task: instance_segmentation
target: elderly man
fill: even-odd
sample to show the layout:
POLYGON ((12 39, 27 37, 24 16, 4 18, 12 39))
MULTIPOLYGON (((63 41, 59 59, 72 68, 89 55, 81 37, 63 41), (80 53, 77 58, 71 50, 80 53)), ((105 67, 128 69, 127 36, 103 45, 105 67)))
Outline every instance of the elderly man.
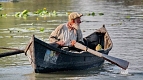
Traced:
POLYGON ((49 38, 50 42, 53 42, 51 43, 55 42, 60 46, 67 46, 71 47, 77 42, 83 43, 83 38, 82 33, 80 27, 81 19, 80 21, 81 16, 84 16, 82 14, 75 12, 71 12, 73 13, 70 13, 68 17, 69 21, 67 23, 59 25, 51 34, 49 38))

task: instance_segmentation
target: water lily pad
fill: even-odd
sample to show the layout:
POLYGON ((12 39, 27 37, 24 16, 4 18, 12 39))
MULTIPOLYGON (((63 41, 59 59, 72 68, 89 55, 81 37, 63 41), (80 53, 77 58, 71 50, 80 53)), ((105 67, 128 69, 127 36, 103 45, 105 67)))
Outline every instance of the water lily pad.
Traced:
POLYGON ((95 12, 91 12, 93 13, 88 13, 88 16, 95 16, 95 12))
POLYGON ((100 16, 105 14, 103 13, 99 13, 100 16))
POLYGON ((41 27, 40 30, 40 32, 43 32, 44 31, 44 27, 41 27))
POLYGON ((25 10, 21 12, 16 12, 15 15, 15 17, 25 17, 29 16, 28 13, 28 12, 29 11, 25 10))
POLYGON ((3 10, 2 4, 0 4, 0 11, 3 10))
POLYGON ((125 17, 128 19, 131 17, 128 15, 125 17))
POLYGON ((34 28, 28 28, 28 30, 37 30, 34 28))

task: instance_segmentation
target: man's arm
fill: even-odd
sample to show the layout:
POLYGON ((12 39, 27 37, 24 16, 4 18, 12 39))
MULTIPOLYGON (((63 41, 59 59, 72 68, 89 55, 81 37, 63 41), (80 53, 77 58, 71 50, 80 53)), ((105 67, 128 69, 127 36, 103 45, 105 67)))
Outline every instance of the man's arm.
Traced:
POLYGON ((61 30, 63 26, 63 24, 59 25, 50 35, 49 38, 50 42, 53 42, 51 43, 59 41, 61 39, 58 39, 58 37, 60 34, 61 30))

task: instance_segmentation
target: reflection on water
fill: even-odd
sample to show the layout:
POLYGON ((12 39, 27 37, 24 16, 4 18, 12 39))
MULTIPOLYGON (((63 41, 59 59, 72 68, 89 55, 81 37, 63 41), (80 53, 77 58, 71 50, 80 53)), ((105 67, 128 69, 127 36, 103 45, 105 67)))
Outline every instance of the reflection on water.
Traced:
POLYGON ((89 76, 93 76, 94 73, 95 76, 101 71, 103 70, 92 69, 91 70, 81 71, 68 71, 56 72, 48 74, 33 74, 35 73, 28 74, 26 75, 28 79, 33 80, 42 80, 40 79, 45 80, 48 78, 49 80, 53 80, 54 78, 54 80, 59 79, 72 79, 70 80, 74 79, 73 80, 77 79, 81 79, 89 76), (96 72, 94 71, 92 70, 96 70, 96 72))
MULTIPOLYGON (((117 79, 120 80, 138 80, 142 79, 143 71, 143 65, 141 65, 143 62, 142 58, 143 54, 142 55, 143 45, 143 36, 142 38, 143 30, 143 12, 142 14, 143 6, 143 0, 41 0, 18 0, 18 2, 1 2, 3 9, 4 10, 0 10, 0 14, 7 14, 7 17, 0 17, 0 46, 4 47, 8 47, 24 49, 24 48, 33 34, 37 37, 44 41, 48 42, 48 36, 59 24, 67 22, 67 16, 48 17, 34 16, 29 16, 26 18, 19 18, 12 16, 15 12, 20 12, 26 9, 32 12, 38 10, 36 9, 41 9, 45 8, 52 11, 54 10, 63 14, 67 12, 77 11, 84 14, 88 13, 95 12, 95 16, 91 16, 85 15, 82 18, 83 22, 81 23, 81 27, 84 36, 86 36, 104 24, 108 31, 111 38, 113 42, 113 48, 109 55, 117 57, 123 59, 128 60, 130 63, 128 71, 130 75, 123 75, 114 72, 117 70, 115 65, 105 63, 102 69, 96 69, 81 71, 71 71, 59 72, 47 74, 41 74, 33 73, 32 67, 30 65, 26 56, 23 54, 16 55, 3 58, 0 58, 0 79, 7 80, 13 80, 17 79, 28 80, 59 79, 69 79, 94 80, 92 79, 102 80, 106 79, 113 80, 117 79), (104 13, 104 15, 98 15, 99 12, 104 13), (14 76, 17 75, 17 78, 14 76)), ((8 50, 0 50, 0 54, 2 52, 7 52, 8 50)))

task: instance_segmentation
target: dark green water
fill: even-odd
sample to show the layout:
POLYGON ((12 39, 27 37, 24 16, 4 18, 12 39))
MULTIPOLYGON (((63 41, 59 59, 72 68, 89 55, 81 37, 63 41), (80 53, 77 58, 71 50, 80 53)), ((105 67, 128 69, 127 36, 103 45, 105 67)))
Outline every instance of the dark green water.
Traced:
MULTIPOLYGON (((7 14, 7 17, 0 17, 0 47, 6 47, 23 49, 26 45, 33 34, 37 37, 44 41, 48 42, 48 36, 59 24, 64 23, 68 20, 66 13, 75 11, 83 13, 85 15, 81 18, 82 20, 81 27, 84 37, 91 33, 96 29, 101 27, 104 23, 106 27, 113 42, 113 47, 109 54, 109 55, 124 59, 130 62, 128 70, 129 74, 125 75, 119 74, 120 68, 107 62, 103 65, 105 66, 101 69, 95 69, 80 71, 75 71, 59 72, 47 74, 38 74, 34 73, 28 59, 24 54, 20 54, 2 58, 0 58, 0 80, 45 80, 49 79, 54 80, 52 79, 77 80, 106 80, 104 79, 111 80, 142 80, 143 76, 143 64, 142 66, 143 61, 142 57, 143 57, 143 2, 142 0, 85 0, 20 0, 17 2, 7 2, 10 0, 0 0, 0 4, 4 7, 0 10, 0 14, 7 14), (17 12, 21 12, 24 10, 29 10, 27 11, 32 12, 45 8, 49 11, 57 11, 58 16, 41 16, 33 15, 26 17, 16 17, 13 15, 17 12), (95 16, 88 16, 88 14, 94 12, 95 12, 95 16), (99 15, 99 13, 104 13, 104 15, 99 15), (41 31, 41 28, 45 30, 41 31)), ((0 53, 8 51, 9 50, 4 50, 0 49, 0 53)))

